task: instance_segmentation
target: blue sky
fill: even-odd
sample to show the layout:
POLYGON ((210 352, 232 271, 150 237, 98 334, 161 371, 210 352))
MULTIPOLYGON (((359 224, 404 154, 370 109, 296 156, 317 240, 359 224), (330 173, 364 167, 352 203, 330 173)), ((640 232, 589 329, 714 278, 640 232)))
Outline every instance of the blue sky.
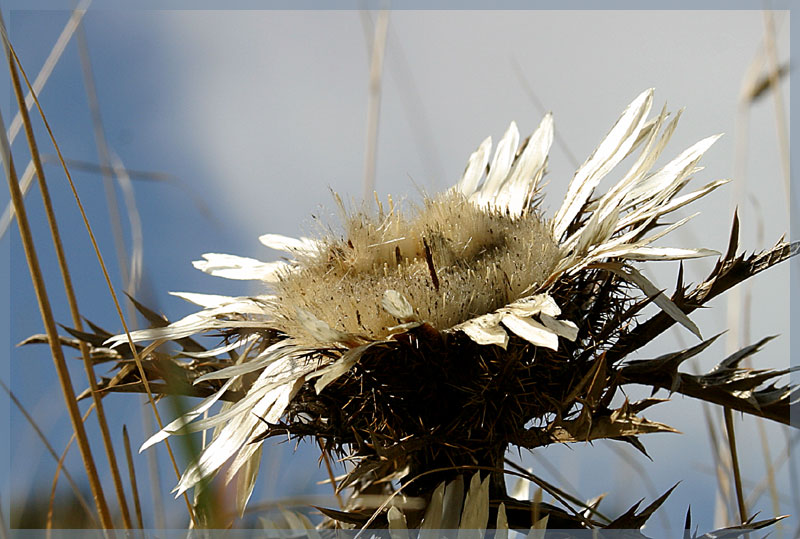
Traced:
MULTIPOLYGON (((173 182, 133 181, 142 224, 145 277, 137 297, 175 319, 192 308, 166 291, 242 294, 256 289, 204 275, 190 266, 204 252, 221 252, 266 259, 276 256, 258 243, 258 235, 268 232, 296 235, 314 233, 316 220, 336 225, 331 189, 355 201, 361 194, 366 128, 369 20, 357 11, 142 11, 109 9, 89 11, 84 21, 107 141, 129 169, 160 172, 173 182)), ((390 16, 380 121, 376 190, 412 201, 456 182, 470 153, 489 134, 497 141, 511 120, 516 120, 523 135, 532 132, 547 109, 554 113, 557 133, 580 163, 587 157, 630 100, 647 87, 656 87, 656 107, 687 108, 666 153, 668 159, 707 135, 727 133, 705 156, 695 185, 738 174, 737 155, 745 165, 738 176, 744 249, 770 247, 789 227, 772 97, 767 96, 748 110, 746 125, 739 111, 739 92, 752 60, 763 47, 764 19, 760 11, 531 11, 397 11, 390 16)), ((609 496, 607 509, 612 512, 654 493, 641 486, 624 460, 633 460, 647 471, 659 495, 678 480, 684 481, 664 509, 676 526, 690 503, 701 530, 712 526, 715 488, 708 438, 699 404, 678 397, 647 416, 673 425, 685 435, 659 435, 648 444, 654 464, 623 449, 623 457, 606 443, 541 452, 586 496, 623 490, 624 497, 609 496)), ((10 354, 1 374, 44 427, 55 448, 63 448, 70 432, 52 366, 44 347, 13 348, 13 343, 42 330, 15 227, 0 242, 10 263, 1 270, 10 287, 9 325, 2 324, 10 354)), ((74 159, 98 162, 76 44, 73 38, 41 95, 42 104, 64 153, 74 159)), ((46 166, 84 316, 114 332, 121 329, 74 204, 58 168, 46 166)), ((767 334, 783 333, 759 357, 760 365, 789 365, 788 266, 774 269, 752 282, 751 342, 767 334)), ((269 450, 255 498, 275 498, 302 491, 328 492, 312 482, 322 478, 312 449, 292 455, 289 443, 269 450)), ((50 479, 54 466, 19 414, 9 411, 13 436, 2 450, 11 467, 2 491, 3 500, 50 479)), ((3 11, 19 55, 31 76, 38 70, 68 18, 67 11, 3 11)), ((725 249, 736 189, 728 186, 693 206, 701 214, 664 244, 725 249)), ((94 173, 72 172, 118 287, 120 283, 101 178, 94 173)), ((28 197, 30 215, 59 322, 69 321, 38 197, 35 189, 28 197)), ((551 213, 559 204, 576 164, 558 143, 552 150, 544 206, 551 213)), ((114 394, 108 399, 109 415, 129 427, 134 446, 143 441, 140 398, 114 394)), ((753 420, 742 422, 744 462, 754 463, 747 473, 755 481, 764 474, 753 420)), ((692 316, 707 337, 726 328, 725 299, 692 316)), ((685 332, 666 335, 643 353, 646 357, 670 351, 694 338, 685 332)), ((781 61, 788 58, 789 17, 776 13, 777 45, 781 61)), ((676 266, 667 264, 649 275, 663 288, 673 286, 676 266)), ((689 280, 697 281, 712 265, 708 259, 686 267, 689 280)), ((722 341, 709 350, 701 364, 707 369, 724 356, 722 341)), ((0 104, 7 124, 14 110, 7 83, 0 104)), ((19 170, 28 162, 22 136, 14 145, 19 170)), ((175 480, 165 467, 162 479, 166 497, 175 480)), ((770 427, 777 451, 783 447, 783 431, 770 427)), ((81 367, 73 360, 73 378, 80 387, 81 367)), ((75 454, 68 463, 78 476, 80 462, 75 454)), ((145 455, 137 456, 137 467, 144 477, 145 455)), ((788 84, 782 86, 788 110, 788 84)), ((789 490, 788 472, 781 483, 789 490)), ((180 515, 177 502, 168 508, 180 515)), ((524 464, 543 469, 528 458, 524 464)))

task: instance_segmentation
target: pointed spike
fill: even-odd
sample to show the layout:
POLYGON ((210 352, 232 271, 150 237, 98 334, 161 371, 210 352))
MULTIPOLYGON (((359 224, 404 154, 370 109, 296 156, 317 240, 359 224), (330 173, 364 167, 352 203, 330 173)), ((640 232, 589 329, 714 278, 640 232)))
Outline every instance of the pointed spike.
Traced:
POLYGON ((680 481, 678 481, 660 497, 645 508, 643 512, 637 516, 642 517, 646 520, 641 522, 643 523, 662 505, 680 483, 680 481))
POLYGON ((746 358, 751 356, 759 351, 766 344, 779 336, 777 335, 774 335, 765 337, 753 344, 742 348, 738 350, 724 359, 710 371, 710 374, 718 373, 725 369, 733 369, 737 368, 740 362, 746 358))
POLYGON ((623 436, 625 437, 614 438, 617 440, 622 441, 631 445, 640 452, 652 462, 654 461, 651 456, 647 452, 645 447, 642 443, 637 436, 623 436))
POLYGON ((730 260, 734 258, 738 247, 739 237, 739 230, 738 207, 734 212, 733 222, 731 232, 728 249, 723 260, 730 260))
POLYGON ((107 337, 102 335, 101 336, 95 335, 85 332, 79 331, 75 329, 62 325, 61 326, 62 328, 75 338, 79 340, 89 344, 95 347, 103 347, 107 337))
POLYGON ((150 324, 154 327, 166 327, 169 323, 168 319, 162 314, 156 312, 146 307, 135 299, 132 295, 125 291, 125 294, 135 307, 150 324))
POLYGON ((674 490, 680 482, 678 482, 657 499, 651 503, 637 515, 636 511, 643 500, 641 500, 625 513, 606 527, 608 529, 618 529, 622 528, 635 529, 641 528, 655 511, 662 505, 667 498, 674 490))
POLYGON ((84 317, 83 318, 84 322, 90 327, 92 331, 94 331, 96 335, 105 337, 106 339, 112 337, 113 334, 84 317))
POLYGON ((691 506, 688 506, 685 520, 684 527, 683 539, 692 539, 691 528, 691 506))
POLYGON ((605 529, 631 529, 635 527, 631 523, 636 517, 636 512, 641 504, 645 500, 642 498, 632 506, 622 515, 606 526, 605 529))

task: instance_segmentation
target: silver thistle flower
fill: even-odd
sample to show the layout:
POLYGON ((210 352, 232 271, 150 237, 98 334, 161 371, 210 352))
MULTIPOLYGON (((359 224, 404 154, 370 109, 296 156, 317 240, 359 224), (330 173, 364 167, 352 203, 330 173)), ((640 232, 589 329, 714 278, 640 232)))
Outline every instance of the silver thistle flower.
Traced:
MULTIPOLYGON (((170 436, 216 428, 214 439, 186 469, 175 491, 180 494, 218 472, 228 461, 227 480, 248 469, 238 504, 243 507, 249 497, 262 440, 278 433, 317 436, 334 450, 347 446, 370 466, 371 479, 410 478, 443 462, 497 465, 509 443, 527 447, 605 437, 625 440, 642 449, 636 435, 674 429, 636 415, 655 401, 628 403, 613 411, 607 406, 620 383, 646 383, 692 394, 689 382, 727 394, 726 376, 738 376, 738 409, 762 415, 796 400, 792 389, 770 387, 759 393, 756 387, 770 377, 757 380, 737 367, 742 356, 727 362, 716 380, 694 380, 676 377, 680 362, 704 349, 708 341, 680 354, 624 368, 622 358, 676 321, 700 337, 700 331, 686 313, 731 285, 793 254, 797 247, 780 244, 760 258, 735 258, 735 243, 707 281, 687 295, 681 281, 672 299, 663 294, 633 266, 637 262, 694 258, 720 254, 708 249, 653 246, 656 241, 686 222, 691 216, 654 233, 660 218, 710 193, 728 180, 716 181, 683 195, 701 157, 720 135, 701 140, 655 171, 654 167, 675 128, 680 114, 669 120, 665 108, 650 120, 653 89, 641 93, 626 109, 606 137, 574 175, 560 209, 548 219, 536 204, 553 136, 553 116, 546 115, 535 132, 521 144, 513 121, 491 156, 492 142, 488 137, 470 157, 461 180, 449 191, 427 198, 409 213, 390 202, 374 215, 344 212, 344 234, 298 239, 269 234, 259 238, 266 246, 289 254, 289 261, 266 262, 224 254, 206 253, 194 266, 214 276, 265 282, 271 294, 237 297, 190 293, 176 294, 203 309, 167 326, 131 333, 133 341, 178 340, 209 332, 225 332, 228 342, 210 351, 183 351, 185 358, 208 359, 241 349, 235 360, 221 360, 215 368, 188 376, 195 386, 208 386, 207 398, 146 441, 142 450, 170 436), (647 321, 661 328, 644 339, 627 326, 642 306, 652 300, 664 314, 647 321), (629 168, 607 193, 595 195, 599 182, 629 156, 638 152, 629 168), (443 411, 421 410, 404 395, 414 390, 444 399, 443 411), (507 395, 512 382, 534 397, 513 396, 509 405, 492 400, 507 395), (219 400, 228 401, 216 416, 200 419, 219 400), (532 419, 542 420, 540 429, 525 428, 532 419), (744 276, 728 278, 734 263, 744 276), (389 388, 385 400, 374 392, 389 388), (513 381, 504 379, 511 368, 513 381)), ((366 467, 355 467, 345 483, 366 485, 366 467)), ((108 339, 114 347, 126 341, 125 334, 108 339)))

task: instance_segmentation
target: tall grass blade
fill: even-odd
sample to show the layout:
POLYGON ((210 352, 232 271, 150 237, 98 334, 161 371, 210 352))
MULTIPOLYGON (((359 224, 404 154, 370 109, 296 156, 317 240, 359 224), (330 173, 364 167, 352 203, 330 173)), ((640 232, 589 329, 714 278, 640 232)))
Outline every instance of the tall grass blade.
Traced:
POLYGON ((345 509, 345 504, 341 496, 333 470, 331 465, 329 453, 325 449, 321 441, 318 441, 321 453, 321 458, 323 459, 329 479, 333 489, 339 508, 343 510, 345 509))
POLYGON ((131 486, 134 503, 134 509, 139 529, 144 529, 141 506, 133 460, 129 438, 126 425, 123 425, 123 439, 131 486))
POLYGON ((747 520, 747 510, 745 505, 741 474, 736 443, 735 431, 732 412, 730 408, 724 407, 724 418, 727 437, 729 445, 737 504, 739 512, 740 523, 745 523, 747 520))
MULTIPOLYGON (((36 95, 34 92, 33 96, 44 125, 62 164, 64 172, 77 205, 97 258, 117 313, 123 326, 137 369, 142 377, 149 402, 160 428, 164 428, 162 422, 142 366, 141 359, 130 337, 130 331, 120 305, 109 274, 84 208, 68 169, 63 160, 63 155, 36 95)), ((8 40, 5 30, 1 28, 9 52, 12 56, 29 89, 33 88, 13 48, 8 40)), ((164 441, 176 476, 180 478, 180 472, 169 442, 164 441)), ((21 196, 16 180, 8 180, 12 191, 19 200, 17 207, 22 203, 21 196)), ((189 514, 193 522, 195 521, 194 514, 188 496, 184 496, 189 514)), ((51 343, 58 343, 58 337, 53 324, 53 336, 50 340, 51 343)), ((19 221, 23 218, 23 214, 17 209, 19 221)), ((4 149, 8 147, 7 141, 3 135, 4 149)), ((7 161, 4 159, 4 165, 8 169, 7 161)), ((20 221, 20 229, 24 228, 20 221)), ((25 227, 27 231, 27 217, 25 227)))
MULTIPOLYGON (((715 526, 721 527, 727 524, 729 520, 729 516, 732 512, 730 508, 731 493, 728 470, 729 460, 729 452, 724 451, 719 441, 717 429, 718 427, 718 421, 712 415, 712 408, 705 403, 702 403, 703 412, 709 438, 709 442, 711 449, 711 456, 714 463, 714 469, 717 482, 717 490, 714 513, 714 520, 715 526)), ((715 407, 714 410, 720 410, 715 407)))
MULTIPOLYGON (((123 163, 114 150, 110 150, 109 157, 121 190, 129 222, 131 234, 131 254, 129 263, 127 287, 126 294, 136 295, 141 282, 143 271, 143 240, 142 221, 138 209, 131 179, 123 163)), ((135 320, 135 311, 130 307, 129 312, 129 319, 135 320)))
MULTIPOLYGON (((32 183, 35 171, 34 160, 30 160, 26 168, 20 181, 20 188, 24 197, 27 193, 32 183)), ((4 236, 16 214, 10 201, 0 218, 0 239, 4 236)))
MULTIPOLYGON (((49 227, 52 235, 52 239, 74 327, 79 331, 83 329, 79 310, 63 246, 47 184, 28 112, 24 105, 22 88, 11 55, 8 54, 9 69, 12 76, 12 83, 23 120, 26 136, 35 169, 49 227)), ((124 526, 129 529, 131 523, 124 492, 101 398, 97 391, 97 385, 92 361, 89 356, 88 347, 83 341, 79 345, 87 377, 92 393, 103 442, 111 472, 124 526)))
MULTIPOLYGON (((3 131, 0 135, 0 143, 2 147, 3 163, 19 225, 20 234, 43 322, 47 333, 53 358, 72 424, 76 434, 84 463, 103 527, 108 529, 113 526, 94 462, 86 434, 81 421, 73 387, 62 351, 59 343, 58 334, 30 229, 24 204, 12 158, 10 145, 6 136, 5 125, 0 115, 0 123, 3 131)), ((12 78, 16 76, 16 69, 10 69, 12 78)), ((11 58, 8 46, 7 55, 11 58)), ((6 35, 3 26, 3 35, 6 35)))
MULTIPOLYGON (((525 74, 524 71, 516 57, 512 57, 510 62, 518 81, 527 95, 529 99, 535 106, 540 115, 545 115, 548 111, 534 91, 532 85, 525 74)), ((580 163, 577 157, 570 149, 559 130, 554 132, 554 140, 564 153, 572 167, 577 169, 580 163)))

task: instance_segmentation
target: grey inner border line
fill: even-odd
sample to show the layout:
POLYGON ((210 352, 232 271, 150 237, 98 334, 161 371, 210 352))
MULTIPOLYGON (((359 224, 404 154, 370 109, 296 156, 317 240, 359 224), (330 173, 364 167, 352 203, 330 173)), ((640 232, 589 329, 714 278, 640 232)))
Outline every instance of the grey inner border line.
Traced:
MULTIPOLYGON (((567 0, 560 2, 552 0, 537 1, 527 0, 397 0, 393 1, 379 0, 233 0, 226 2, 215 0, 94 0, 91 9, 146 10, 262 10, 269 9, 292 10, 358 10, 362 9, 425 10, 540 10, 544 9, 567 10, 758 10, 766 9, 789 10, 796 4, 800 6, 798 0, 676 0, 670 1, 610 0, 600 3, 595 0, 567 0)), ((25 9, 29 10, 52 9, 72 9, 76 3, 72 0, 5 0, 4 9, 25 9)))

